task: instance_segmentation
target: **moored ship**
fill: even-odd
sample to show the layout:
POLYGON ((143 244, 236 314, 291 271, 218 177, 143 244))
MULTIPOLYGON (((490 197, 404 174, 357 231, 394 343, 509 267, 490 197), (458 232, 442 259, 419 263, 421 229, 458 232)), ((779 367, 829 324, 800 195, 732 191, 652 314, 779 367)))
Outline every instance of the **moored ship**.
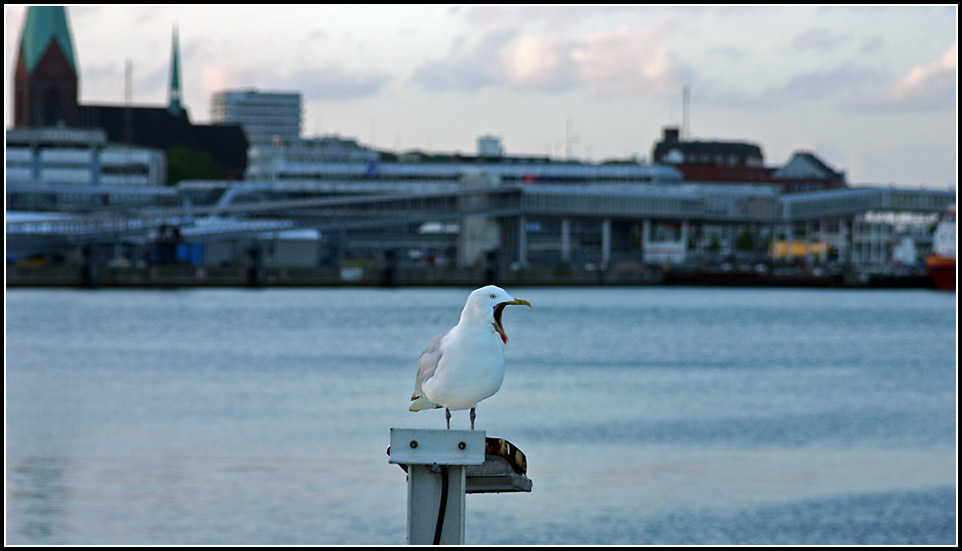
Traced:
POLYGON ((930 277, 936 288, 946 290, 956 290, 956 213, 954 205, 949 208, 943 219, 936 227, 933 237, 933 245, 931 254, 926 258, 926 265, 930 277))

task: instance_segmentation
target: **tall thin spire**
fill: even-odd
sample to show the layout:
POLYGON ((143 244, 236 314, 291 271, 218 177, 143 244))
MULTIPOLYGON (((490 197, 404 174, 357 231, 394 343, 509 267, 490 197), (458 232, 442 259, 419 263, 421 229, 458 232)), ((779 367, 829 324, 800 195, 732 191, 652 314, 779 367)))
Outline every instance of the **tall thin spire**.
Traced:
POLYGON ((174 115, 178 115, 182 112, 181 103, 180 76, 179 61, 179 46, 178 29, 175 23, 173 30, 171 68, 170 77, 169 100, 168 111, 174 115))

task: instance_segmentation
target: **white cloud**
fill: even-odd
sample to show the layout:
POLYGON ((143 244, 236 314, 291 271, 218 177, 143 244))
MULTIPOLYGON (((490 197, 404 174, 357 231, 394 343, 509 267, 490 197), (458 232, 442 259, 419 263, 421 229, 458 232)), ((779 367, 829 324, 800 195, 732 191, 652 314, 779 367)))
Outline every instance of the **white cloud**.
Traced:
POLYGON ((854 111, 917 112, 947 110, 956 109, 957 69, 957 44, 953 43, 937 60, 916 65, 910 69, 885 91, 864 99, 858 99, 847 102, 846 107, 854 111))
POLYGON ((578 81, 605 95, 623 96, 659 94, 677 86, 675 76, 676 64, 669 50, 663 43, 668 27, 663 25, 658 27, 635 26, 621 26, 611 32, 594 34, 584 38, 572 52, 572 59, 577 64, 578 81))
POLYGON ((525 91, 562 92, 583 88, 607 97, 617 97, 658 94, 677 86, 677 65, 667 46, 661 44, 669 28, 663 25, 655 27, 623 25, 610 31, 570 37, 558 33, 499 31, 488 34, 471 47, 465 47, 463 42, 457 41, 446 59, 426 63, 416 69, 413 80, 426 87, 444 91, 473 91, 483 87, 496 86, 525 91))
POLYGON ((501 58, 506 79, 514 87, 530 89, 559 90, 571 86, 572 62, 571 46, 562 37, 542 34, 532 34, 521 37, 508 46, 501 58))
POLYGON ((887 99, 894 105, 921 108, 938 108, 951 105, 955 98, 957 75, 957 43, 950 46, 937 60, 914 67, 900 79, 891 89, 887 99))

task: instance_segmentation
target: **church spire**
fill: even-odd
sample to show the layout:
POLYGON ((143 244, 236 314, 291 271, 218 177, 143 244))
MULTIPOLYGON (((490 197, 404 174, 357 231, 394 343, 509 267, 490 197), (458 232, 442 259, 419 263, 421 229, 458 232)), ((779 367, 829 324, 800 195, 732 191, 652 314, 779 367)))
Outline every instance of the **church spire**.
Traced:
POLYGON ((181 105, 180 71, 179 64, 179 46, 178 29, 176 24, 173 29, 172 48, 168 111, 175 116, 180 115, 182 110, 181 105))
POLYGON ((76 125, 78 121, 77 91, 78 87, 78 71, 65 6, 29 6, 27 10, 14 74, 14 127, 35 126, 50 126, 58 124, 76 125))
POLYGON ((52 42, 56 43, 70 68, 77 73, 71 36, 68 25, 65 7, 61 6, 28 6, 21 44, 21 49, 26 65, 26 73, 33 73, 52 42))

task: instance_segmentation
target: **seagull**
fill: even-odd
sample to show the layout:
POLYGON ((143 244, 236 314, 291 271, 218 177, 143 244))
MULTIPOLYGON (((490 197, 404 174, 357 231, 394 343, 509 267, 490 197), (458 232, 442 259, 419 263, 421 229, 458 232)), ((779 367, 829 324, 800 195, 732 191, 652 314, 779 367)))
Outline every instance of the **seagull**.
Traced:
POLYGON ((505 370, 505 360, 503 346, 508 341, 501 320, 504 308, 509 305, 521 305, 532 306, 525 300, 515 299, 500 287, 489 285, 475 290, 470 294, 462 311, 459 324, 431 340, 419 358, 415 389, 409 411, 444 407, 448 430, 450 428, 451 410, 470 409, 471 430, 474 430, 475 408, 478 402, 495 394, 502 384, 505 370))

